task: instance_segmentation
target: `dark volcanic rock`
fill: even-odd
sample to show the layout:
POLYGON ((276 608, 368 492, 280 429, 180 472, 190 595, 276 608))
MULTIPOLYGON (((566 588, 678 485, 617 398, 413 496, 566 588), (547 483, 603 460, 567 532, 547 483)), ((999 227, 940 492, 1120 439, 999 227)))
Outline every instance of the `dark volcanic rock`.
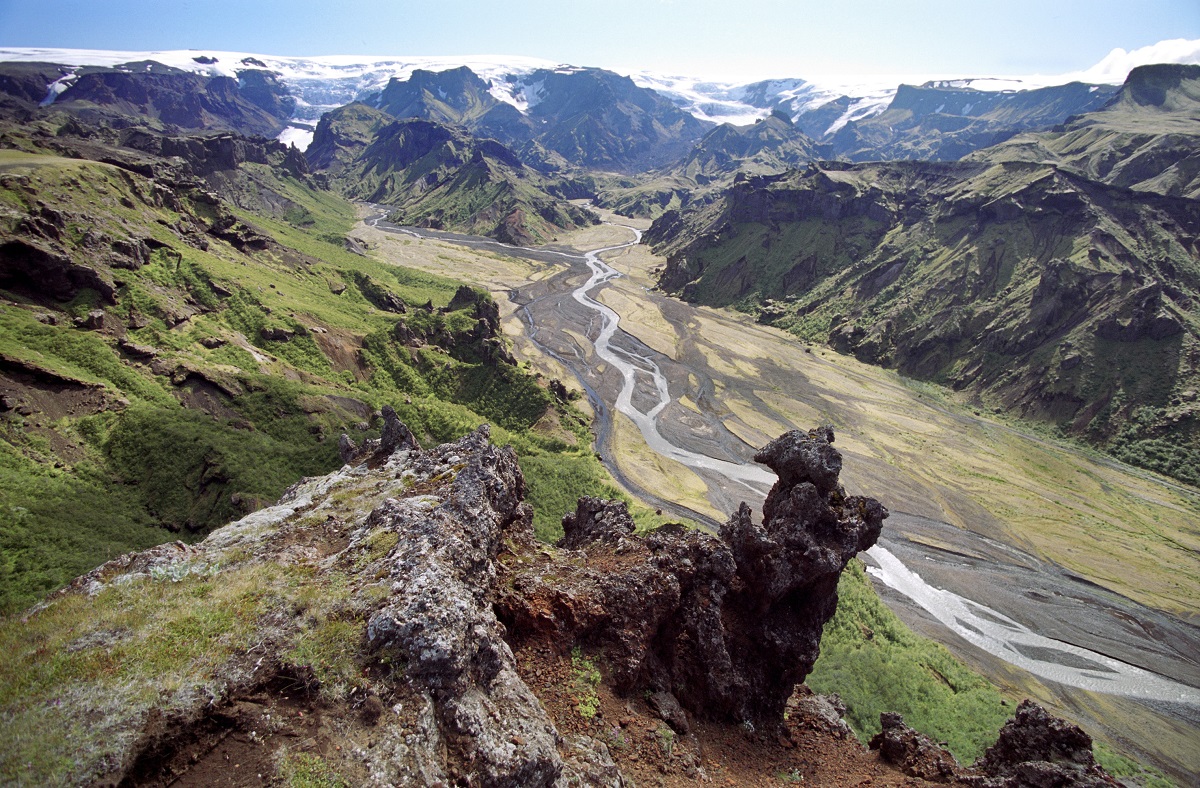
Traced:
POLYGON ((884 712, 880 716, 881 730, 869 743, 870 749, 877 749, 884 760, 899 767, 905 774, 934 782, 951 782, 959 771, 959 765, 951 753, 935 744, 931 739, 906 726, 900 714, 884 712))
POLYGON ((1044 708, 1026 699, 1019 706, 1014 717, 1001 730, 998 740, 974 766, 990 778, 978 784, 993 788, 1057 788, 1063 786, 1086 788, 1100 788, 1119 784, 1096 764, 1092 751, 1092 738, 1079 727, 1048 714, 1044 708))
POLYGON ((683 707, 698 717, 768 722, 781 720, 787 699, 811 669, 818 653, 822 626, 835 610, 837 578, 852 556, 876 542, 886 511, 875 499, 848 497, 836 482, 841 457, 829 444, 833 432, 828 429, 787 433, 760 454, 783 474, 770 494, 771 505, 762 524, 755 524, 745 503, 716 536, 667 525, 643 537, 632 536, 633 524, 622 504, 583 498, 574 514, 564 519, 564 544, 584 551, 585 563, 561 561, 516 572, 497 606, 515 639, 545 638, 565 649, 580 642, 603 649, 618 691, 671 692, 683 707))
POLYGON ((45 246, 39 241, 15 238, 1 239, 0 248, 0 287, 23 290, 39 297, 47 297, 59 301, 69 301, 83 288, 95 289, 108 303, 116 303, 116 288, 106 276, 93 268, 75 263, 70 257, 45 246))
POLYGON ((384 420, 384 425, 380 440, 379 451, 386 456, 400 450, 419 450, 419 445, 413 433, 398 417, 394 409, 389 405, 384 405, 381 412, 384 420))

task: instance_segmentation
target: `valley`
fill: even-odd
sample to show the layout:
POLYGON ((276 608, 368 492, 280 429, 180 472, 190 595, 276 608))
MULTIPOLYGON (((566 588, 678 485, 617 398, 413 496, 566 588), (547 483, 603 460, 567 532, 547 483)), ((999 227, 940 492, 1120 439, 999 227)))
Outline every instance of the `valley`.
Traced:
MULTIPOLYGON (((516 353, 556 376, 572 373, 593 399, 599 452, 616 477, 650 505, 673 500, 676 513, 712 528, 742 500, 759 503, 772 475, 747 462, 754 450, 785 430, 832 423, 847 461, 846 482, 849 491, 875 490, 892 513, 875 554, 877 588, 910 625, 942 642, 1014 694, 1030 695, 1178 774, 1200 768, 1190 748, 1200 697, 1200 630, 1195 619, 1200 500, 1186 487, 973 413, 950 395, 796 340, 725 310, 693 307, 651 291, 653 271, 664 262, 629 240, 637 232, 624 217, 606 216, 610 223, 565 235, 553 249, 501 249, 480 238, 470 243, 489 252, 467 264, 460 255, 438 254, 439 264, 459 259, 453 274, 489 287, 497 299, 506 298, 506 332, 519 337, 516 353), (905 588, 905 565, 944 592, 905 588), (1018 626, 1011 618, 1052 641, 1021 640, 1018 626), (931 607, 930 599, 948 593, 961 601, 931 607), (1140 666, 1119 683, 1120 663, 1140 666), (537 281, 518 285, 525 272, 537 281)), ((411 265, 410 245, 463 244, 464 238, 391 227, 374 216, 356 234, 382 255, 411 265)))
MULTIPOLYGON (((476 785, 476 758, 545 758, 543 775, 613 772, 672 786, 701 774, 701 747, 677 761, 672 749, 690 714, 757 786, 848 768, 899 781, 899 762, 862 751, 812 766, 770 727, 808 691, 842 696, 778 729, 786 739, 824 715, 812 741, 855 733, 865 742, 893 711, 967 765, 991 746, 1016 702, 1028 697, 1096 734, 1104 769, 1136 776, 1132 755, 1187 785, 1200 765, 1200 137, 1200 64, 1140 64, 1120 83, 953 79, 870 85, 785 79, 722 84, 517 58, 288 58, 242 53, 0 49, 0 639, 20 652, 0 673, 0 719, 19 721, 17 737, 0 751, 0 783, 16 775, 142 775, 182 765, 182 742, 247 697, 286 708, 278 683, 296 681, 330 720, 320 755, 357 782, 367 761, 476 785), (403 655, 424 636, 383 636, 400 651, 379 652, 380 626, 418 629, 431 610, 454 637, 450 661, 475 660, 464 690, 491 689, 498 654, 547 726, 580 739, 523 748, 526 732, 492 745, 464 732, 454 704, 417 711, 422 683, 403 655), (434 541, 455 561, 478 548, 465 499, 502 513, 485 527, 489 546, 430 585, 409 586, 434 541), (413 731, 434 756, 328 751, 332 741, 366 747, 413 731), (458 572, 487 636, 441 616, 458 572), (42 752, 43 722, 105 709, 104 725, 70 730, 42 752), (783 671, 755 717, 738 682, 783 671), (359 691, 403 699, 409 710, 376 731, 377 711, 359 691), (719 661, 762 645, 762 664, 733 679, 719 661), (645 729, 649 747, 626 751, 626 713, 645 729), (729 603, 728 641, 709 637, 720 598, 729 603), (155 616, 203 637, 158 638, 155 616), (481 468, 503 455, 490 493, 476 487, 481 468), (266 670, 245 638, 272 638, 266 670), (408 592, 430 598, 402 614, 392 603, 408 592), (135 674, 147 678, 136 692, 103 690, 135 674), (708 655, 694 665, 674 657, 690 642, 708 655), (186 580, 152 605, 135 600, 186 580), (60 677, 74 695, 58 707, 60 677)), ((259 755, 281 780, 299 754, 287 744, 259 755)))

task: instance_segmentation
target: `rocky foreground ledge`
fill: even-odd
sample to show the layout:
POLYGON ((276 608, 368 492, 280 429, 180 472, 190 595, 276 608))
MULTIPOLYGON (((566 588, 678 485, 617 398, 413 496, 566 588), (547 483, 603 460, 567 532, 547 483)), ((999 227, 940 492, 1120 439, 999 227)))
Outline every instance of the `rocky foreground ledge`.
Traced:
POLYGON ((818 655, 821 628, 835 610, 838 575, 853 556, 875 542, 887 512, 875 499, 847 495, 837 482, 842 463, 830 429, 787 433, 755 456, 779 475, 758 522, 744 503, 717 536, 673 525, 638 536, 623 503, 586 498, 564 520, 565 537, 555 549, 535 541, 516 454, 491 444, 486 426, 455 442, 424 451, 387 407, 383 437, 360 447, 343 440, 344 468, 293 486, 278 503, 218 530, 196 547, 176 543, 121 557, 80 578, 19 621, 26 644, 10 668, 15 686, 0 709, 8 734, 0 750, 0 776, 15 783, 253 785, 315 781, 330 785, 611 786, 705 782, 772 784, 731 769, 733 762, 786 764, 775 776, 814 779, 872 778, 878 784, 1103 785, 1084 733, 1023 705, 1008 732, 975 771, 963 769, 946 753, 890 716, 871 756, 849 736, 832 700, 795 692, 818 655))

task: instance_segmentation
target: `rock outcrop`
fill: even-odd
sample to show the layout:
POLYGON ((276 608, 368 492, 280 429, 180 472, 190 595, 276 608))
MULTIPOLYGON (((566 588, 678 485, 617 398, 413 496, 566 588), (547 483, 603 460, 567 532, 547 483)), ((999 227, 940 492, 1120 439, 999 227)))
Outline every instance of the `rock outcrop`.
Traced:
MULTIPOLYGON (((423 451, 391 407, 384 407, 382 436, 359 447, 343 435, 344 466, 332 475, 300 481, 276 504, 230 524, 194 546, 178 542, 121 557, 84 576, 28 613, 23 624, 41 632, 64 609, 76 624, 60 627, 63 654, 123 653, 132 643, 145 658, 136 682, 106 675, 65 678, 41 722, 61 727, 64 769, 38 783, 167 784, 182 778, 201 785, 236 774, 284 781, 301 766, 355 785, 628 786, 622 769, 652 756, 660 773, 708 780, 698 731, 738 739, 737 748, 827 748, 862 764, 867 757, 840 718, 839 700, 792 690, 812 666, 823 623, 833 611, 838 574, 850 557, 876 540, 886 510, 873 499, 847 496, 837 483, 841 462, 829 429, 787 433, 757 454, 780 475, 758 524, 744 505, 717 536, 673 526, 637 536, 624 504, 585 497, 564 521, 565 536, 557 550, 535 542, 523 476, 512 448, 492 446, 486 425, 457 441, 423 451), (596 695, 589 723, 555 697, 565 661, 576 673, 585 662, 607 704, 603 720, 596 695), (580 655, 581 646, 602 654, 603 675, 580 655), (212 623, 199 653, 189 634, 212 623), (79 607, 91 604, 97 615, 79 619, 79 607)), ((974 774, 889 714, 874 747, 913 778, 997 788, 1109 784, 1091 761, 1087 735, 1024 704, 974 774)))
POLYGON ((887 511, 874 499, 849 496, 837 485, 841 456, 831 445, 832 429, 782 435, 755 457, 781 475, 767 499, 762 524, 756 523, 745 503, 716 536, 669 525, 642 537, 636 535, 624 503, 582 498, 575 513, 564 518, 563 548, 581 551, 580 561, 517 568, 509 574, 499 609, 514 638, 543 638, 566 647, 579 642, 602 650, 611 669, 613 682, 621 692, 671 693, 689 713, 700 717, 759 723, 779 722, 792 689, 809 673, 818 654, 821 629, 835 609, 838 576, 852 556, 874 544, 887 511))
POLYGON ((1047 713, 1045 709, 1027 699, 1020 704, 1014 717, 1001 730, 998 740, 974 766, 988 776, 985 780, 976 779, 973 784, 990 788, 1057 788, 1062 785, 1083 788, 1106 788, 1119 784, 1098 766, 1093 756, 1091 737, 1079 727, 1047 713))

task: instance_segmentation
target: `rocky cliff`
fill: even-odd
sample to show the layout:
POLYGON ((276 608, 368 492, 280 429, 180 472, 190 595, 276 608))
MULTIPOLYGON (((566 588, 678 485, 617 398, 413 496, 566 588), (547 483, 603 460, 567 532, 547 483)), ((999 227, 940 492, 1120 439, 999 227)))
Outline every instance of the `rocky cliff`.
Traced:
MULTIPOLYGON (((304 776, 357 785, 624 786, 649 763, 672 784, 719 774, 731 738, 743 754, 782 758, 826 748, 820 765, 791 757, 794 776, 863 772, 895 785, 904 775, 855 749, 831 704, 803 693, 786 705, 815 658, 822 625, 835 608, 837 575, 853 554, 874 542, 887 511, 874 499, 846 495, 837 481, 841 463, 828 429, 784 435, 757 455, 780 475, 758 524, 744 505, 716 536, 674 527, 636 536, 623 505, 586 498, 564 522, 566 535, 557 550, 534 542, 523 477, 513 450, 491 445, 487 426, 451 443, 424 451, 389 407, 382 436, 357 449, 342 441, 348 464, 328 476, 303 480, 274 505, 222 528, 197 545, 170 544, 105 563, 0 630, 2 644, 18 637, 36 646, 15 648, 2 708, 10 734, 0 751, 0 774, 17 781, 152 785, 188 782, 272 783, 304 776), (565 684, 575 705, 560 703, 565 684)), ((988 775, 1004 775, 1028 759, 997 752, 987 760, 988 775)), ((954 765, 945 777, 969 775, 954 765)))
POLYGON ((1045 132, 1022 134, 1000 145, 974 153, 968 158, 990 161, 1052 162, 1060 167, 1103 182, 1139 191, 1193 198, 1200 196, 1200 143, 1198 125, 1200 118, 1200 65, 1161 64, 1134 68, 1121 89, 1105 107, 1069 118, 1045 132))
POLYGON ((526 166, 514 152, 495 140, 472 137, 455 128, 426 120, 396 120, 359 104, 330 112, 319 124, 308 157, 315 167, 324 167, 329 181, 349 197, 384 204, 393 209, 392 219, 400 223, 490 236, 512 245, 531 245, 552 239, 557 232, 597 222, 592 212, 551 195, 552 181, 526 166))

